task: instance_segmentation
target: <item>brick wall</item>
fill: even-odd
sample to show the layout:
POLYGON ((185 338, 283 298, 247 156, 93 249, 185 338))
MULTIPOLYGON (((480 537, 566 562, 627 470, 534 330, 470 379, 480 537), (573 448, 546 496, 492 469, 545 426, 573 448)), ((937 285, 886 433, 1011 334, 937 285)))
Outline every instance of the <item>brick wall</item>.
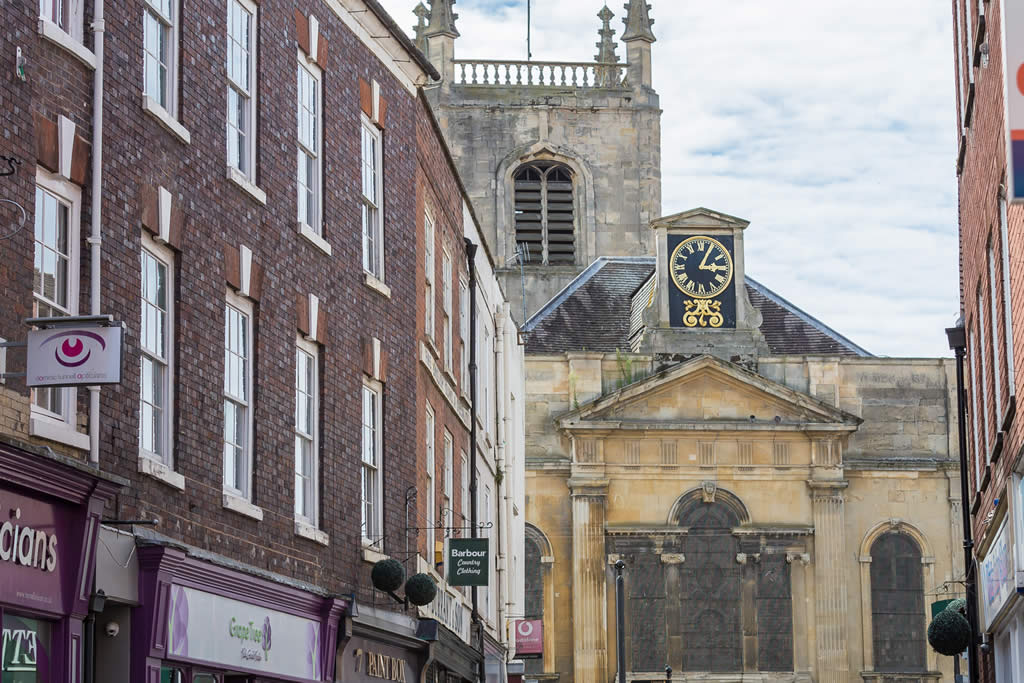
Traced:
MULTIPOLYGON (((962 0, 952 3, 954 16, 964 28, 970 11, 974 36, 964 37, 957 52, 955 41, 953 50, 957 79, 973 71, 974 87, 973 97, 965 86, 962 100, 957 83, 957 131, 965 109, 970 113, 970 121, 961 138, 962 164, 958 162, 960 231, 961 303, 968 335, 968 351, 965 375, 968 392, 968 411, 978 404, 979 448, 974 449, 974 415, 968 415, 969 476, 975 545, 984 548, 989 534, 998 530, 989 517, 1000 500, 1005 510, 1007 481, 1024 443, 1024 420, 1007 415, 1011 394, 1019 395, 1024 347, 1024 207, 1011 205, 1008 211, 1008 244, 1001 243, 999 197, 1006 182, 1006 133, 1000 0, 962 0), (1006 248, 1009 254, 1014 356, 1016 360, 1016 387, 1008 385, 1007 332, 1002 315, 1006 300, 1001 253, 1006 248), (989 44, 989 60, 978 55, 978 66, 973 65, 971 46, 979 30, 979 2, 985 15, 984 29, 979 41, 989 44), (1002 454, 989 466, 988 460, 994 447, 984 452, 985 430, 993 447, 998 434, 1004 429, 1002 454), (995 256, 995 290, 990 287, 987 248, 991 239, 995 256), (981 293, 986 344, 980 348, 978 298, 981 293), (992 347, 991 298, 995 299, 997 310, 995 354, 992 347), (1001 410, 996 410, 995 369, 1001 374, 1000 395, 1001 410), (988 386, 988 421, 985 417, 983 382, 988 386), (970 383, 972 363, 980 386, 970 383), (975 476, 975 463, 979 459, 981 478, 975 476), (981 354, 985 356, 986 373, 981 373, 981 354)), ((992 656, 982 655, 982 681, 994 680, 992 656)))
MULTIPOLYGON (((425 332, 425 261, 421 257, 417 266, 418 300, 418 336, 432 358, 434 372, 425 364, 419 363, 417 385, 420 399, 418 416, 420 452, 425 454, 426 432, 426 405, 430 405, 435 417, 435 471, 433 475, 436 506, 440 507, 443 496, 444 470, 444 434, 446 429, 453 437, 453 493, 451 505, 455 512, 442 517, 435 508, 435 525, 439 519, 446 526, 469 526, 469 520, 462 521, 461 476, 461 452, 469 453, 469 428, 460 418, 449 399, 454 396, 465 417, 469 414, 469 389, 461 375, 463 349, 459 342, 459 278, 469 279, 463 240, 463 200, 454 172, 445 156, 443 143, 433 128, 425 99, 419 98, 416 105, 417 151, 417 232, 420 243, 424 240, 424 214, 428 210, 434 221, 434 335, 425 332), (445 372, 444 356, 442 252, 446 249, 452 260, 452 327, 453 349, 452 373, 445 372), (448 387, 444 393, 440 386, 448 387)), ((427 519, 427 491, 426 455, 420 458, 418 514, 422 527, 427 519)), ((424 557, 429 557, 426 532, 419 532, 417 547, 424 557)), ((436 541, 445 539, 445 532, 435 533, 436 541)), ((459 536, 469 536, 469 529, 459 529, 459 536)))
MULTIPOLYGON (((127 322, 123 384, 102 390, 101 467, 132 480, 108 514, 122 518, 158 518, 156 531, 248 564, 356 596, 364 604, 382 600, 370 588, 368 563, 361 561, 359 500, 363 339, 377 337, 389 357, 384 396, 384 503, 386 548, 400 550, 405 526, 405 490, 417 483, 418 421, 416 362, 418 288, 408 273, 419 272, 416 239, 409 239, 417 223, 416 154, 417 100, 326 5, 312 0, 260 4, 258 37, 257 183, 268 197, 264 207, 226 178, 225 6, 221 1, 183 2, 178 119, 192 136, 185 145, 141 109, 142 4, 106 2, 103 242, 103 311, 127 322), (176 369, 174 469, 186 477, 183 493, 138 472, 138 442, 141 191, 145 185, 166 187, 186 216, 176 263, 176 369), (253 502, 265 511, 259 523, 222 507, 223 352, 225 245, 249 247, 265 278, 255 312, 255 441, 253 502), (312 292, 327 312, 328 335, 321 351, 321 526, 330 536, 329 548, 297 536, 293 526, 295 300, 312 292), (330 51, 323 78, 324 233, 334 252, 330 257, 299 235, 296 225, 296 11, 316 15, 330 51), (378 82, 387 106, 383 140, 383 187, 387 297, 365 285, 361 266, 359 79, 378 82)), ((32 211, 34 169, 32 112, 71 117, 90 135, 91 73, 61 49, 39 39, 32 3, 0 3, 0 32, 6 45, 23 45, 31 65, 28 83, 0 78, 0 152, 25 158, 16 180, 0 179, 0 196, 13 198, 32 211)), ((0 245, 0 337, 17 337, 32 302, 32 228, 0 245)), ((24 431, 28 391, 13 380, 0 390, 0 429, 24 431)), ((82 259, 82 306, 88 304, 88 257, 82 259)), ((12 74, 14 49, 0 53, 0 69, 12 74)), ((89 227, 88 184, 81 218, 83 239, 89 227)))

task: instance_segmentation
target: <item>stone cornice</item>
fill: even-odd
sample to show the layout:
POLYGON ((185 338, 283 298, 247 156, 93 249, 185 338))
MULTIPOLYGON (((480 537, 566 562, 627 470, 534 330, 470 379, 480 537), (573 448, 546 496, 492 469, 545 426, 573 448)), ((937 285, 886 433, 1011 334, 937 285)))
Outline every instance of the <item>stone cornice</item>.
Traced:
POLYGON ((606 478, 582 477, 574 476, 567 480, 567 484, 573 497, 580 496, 599 496, 603 497, 607 496, 610 480, 606 478))

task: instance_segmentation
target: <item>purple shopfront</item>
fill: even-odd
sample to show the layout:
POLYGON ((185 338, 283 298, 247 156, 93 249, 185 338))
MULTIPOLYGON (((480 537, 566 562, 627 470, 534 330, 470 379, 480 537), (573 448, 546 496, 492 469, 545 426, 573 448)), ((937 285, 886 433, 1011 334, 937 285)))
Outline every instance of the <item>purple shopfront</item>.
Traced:
POLYGON ((135 609, 132 655, 132 680, 142 683, 218 683, 288 681, 312 682, 333 681, 339 622, 350 604, 344 598, 327 596, 254 575, 211 555, 184 547, 138 540, 140 606, 135 609))
POLYGON ((92 594, 97 535, 105 502, 109 501, 124 482, 70 459, 46 453, 34 453, 0 441, 0 615, 2 622, 0 641, 2 680, 23 683, 81 683, 85 642, 83 627, 92 594))

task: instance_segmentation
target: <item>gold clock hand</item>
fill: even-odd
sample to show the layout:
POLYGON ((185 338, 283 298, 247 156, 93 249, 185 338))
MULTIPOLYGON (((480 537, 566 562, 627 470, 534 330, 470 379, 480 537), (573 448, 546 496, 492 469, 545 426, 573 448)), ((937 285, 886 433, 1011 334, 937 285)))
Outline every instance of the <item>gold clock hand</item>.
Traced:
POLYGON ((709 257, 712 250, 710 246, 705 253, 705 255, 702 261, 699 266, 699 270, 707 270, 711 268, 706 265, 708 257, 709 257))

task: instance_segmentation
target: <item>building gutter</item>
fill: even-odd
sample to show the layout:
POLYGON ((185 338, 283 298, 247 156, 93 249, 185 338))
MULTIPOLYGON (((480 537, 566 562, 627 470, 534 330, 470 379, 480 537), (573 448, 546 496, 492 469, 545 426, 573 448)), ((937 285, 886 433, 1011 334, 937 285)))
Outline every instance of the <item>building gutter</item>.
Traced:
POLYGON ((499 412, 497 423, 496 471, 498 480, 497 491, 498 537, 496 545, 497 561, 497 606, 498 610, 496 627, 500 640, 508 649, 506 639, 505 616, 507 612, 508 587, 507 556, 505 552, 508 537, 508 489, 505 460, 506 450, 506 423, 508 419, 509 409, 507 398, 508 393, 505 383, 506 379, 504 369, 505 356, 504 349, 504 328, 507 317, 507 301, 497 316, 495 327, 496 378, 495 387, 499 412))
MULTIPOLYGON (((478 483, 477 450, 477 422, 476 418, 478 401, 477 362, 477 308, 476 301, 477 279, 475 264, 477 246, 469 238, 464 238, 465 250, 469 274, 469 295, 470 309, 469 313, 470 337, 469 342, 470 356, 469 360, 470 388, 470 495, 471 499, 470 512, 471 538, 478 538, 478 514, 477 495, 478 483)), ((483 630, 478 608, 478 586, 473 586, 471 590, 472 598, 472 614, 471 621, 479 642, 480 662, 478 668, 478 681, 486 680, 483 659, 483 630)))
MULTIPOLYGON (((92 26, 94 42, 93 49, 96 61, 93 88, 93 110, 91 164, 91 233, 87 240, 90 247, 90 314, 96 316, 101 315, 101 231, 103 136, 104 54, 104 0, 96 0, 92 26)), ((100 386, 94 385, 89 387, 89 463, 99 468, 100 431, 99 427, 100 405, 100 386)))

